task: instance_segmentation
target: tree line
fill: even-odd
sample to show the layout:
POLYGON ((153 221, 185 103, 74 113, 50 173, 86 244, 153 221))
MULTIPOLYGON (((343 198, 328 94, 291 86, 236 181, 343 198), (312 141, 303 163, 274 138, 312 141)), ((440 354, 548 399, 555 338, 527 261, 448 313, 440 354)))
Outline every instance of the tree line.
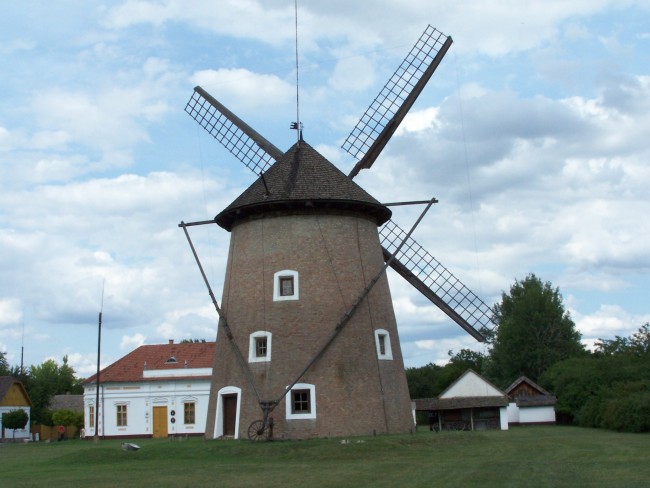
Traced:
POLYGON ((483 329, 489 349, 485 354, 466 349, 454 354, 450 351, 448 363, 443 366, 432 364, 417 368, 407 368, 406 372, 411 398, 428 398, 438 396, 470 367, 499 387, 505 389, 520 376, 526 376, 557 396, 556 413, 560 422, 632 432, 650 432, 650 324, 645 324, 629 337, 599 340, 593 351, 587 351, 581 342, 581 336, 565 307, 559 289, 548 282, 544 282, 534 274, 530 274, 524 279, 515 281, 508 293, 503 292, 500 301, 493 308, 496 326, 493 330, 483 329))
POLYGON ((50 425, 72 425, 78 423, 78 419, 71 424, 58 422, 57 414, 53 420, 53 413, 49 408, 54 395, 65 394, 83 394, 83 388, 81 384, 82 379, 77 378, 74 370, 68 363, 68 357, 64 355, 61 366, 54 359, 49 359, 38 365, 33 365, 23 369, 19 366, 9 366, 5 353, 0 352, 0 376, 12 376, 22 383, 32 403, 31 414, 31 422, 35 424, 50 425))

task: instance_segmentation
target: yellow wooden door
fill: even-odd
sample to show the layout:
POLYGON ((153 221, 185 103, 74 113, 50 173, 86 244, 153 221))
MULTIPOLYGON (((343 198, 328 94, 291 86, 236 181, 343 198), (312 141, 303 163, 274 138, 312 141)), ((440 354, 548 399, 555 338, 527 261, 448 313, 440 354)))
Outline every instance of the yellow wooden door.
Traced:
POLYGON ((168 435, 167 410, 167 406, 162 406, 158 407, 153 407, 153 438, 167 437, 168 435))

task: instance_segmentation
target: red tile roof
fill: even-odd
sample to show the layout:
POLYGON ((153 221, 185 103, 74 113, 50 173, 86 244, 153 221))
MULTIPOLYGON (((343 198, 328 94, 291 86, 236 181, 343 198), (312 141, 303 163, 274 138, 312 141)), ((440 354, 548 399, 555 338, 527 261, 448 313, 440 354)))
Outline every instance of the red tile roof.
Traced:
MULTIPOLYGON (((145 345, 141 346, 117 361, 100 371, 100 382, 116 382, 153 381, 168 380, 168 378, 144 378, 145 364, 147 370, 181 370, 186 367, 191 369, 198 368, 212 368, 216 342, 202 342, 200 343, 174 343, 158 345, 145 345), (176 358, 176 362, 166 362, 172 358, 176 358)), ((94 375, 83 381, 83 384, 96 383, 96 375, 94 375)), ((174 376, 174 379, 181 379, 184 377, 174 376)), ((194 379, 199 378, 193 375, 194 379)))

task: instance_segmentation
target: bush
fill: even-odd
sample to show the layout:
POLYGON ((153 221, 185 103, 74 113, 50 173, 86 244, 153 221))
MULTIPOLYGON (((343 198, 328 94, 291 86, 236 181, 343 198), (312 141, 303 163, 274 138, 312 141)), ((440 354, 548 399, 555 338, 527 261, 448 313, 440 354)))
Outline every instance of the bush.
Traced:
POLYGON ((608 400, 604 405, 604 409, 602 421, 602 427, 619 431, 635 433, 650 432, 650 392, 641 392, 622 398, 608 400))
POLYGON ((70 426, 75 426, 78 430, 82 428, 84 424, 83 413, 73 411, 64 409, 56 410, 52 415, 52 420, 55 425, 70 426))
POLYGON ((15 439, 15 429, 24 429, 27 424, 29 417, 25 411, 21 409, 16 409, 2 414, 2 426, 7 429, 12 429, 14 437, 15 439))
POLYGON ((650 432, 650 380, 640 380, 642 381, 631 382, 618 385, 612 389, 610 397, 603 401, 601 421, 599 426, 609 429, 626 432, 640 433, 643 432, 650 432))

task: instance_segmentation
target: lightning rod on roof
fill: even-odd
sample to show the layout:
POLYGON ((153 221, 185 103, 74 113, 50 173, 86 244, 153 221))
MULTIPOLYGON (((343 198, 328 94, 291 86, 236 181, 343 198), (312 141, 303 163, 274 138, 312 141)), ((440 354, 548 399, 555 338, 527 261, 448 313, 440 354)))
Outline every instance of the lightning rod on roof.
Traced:
POLYGON ((294 0, 295 12, 295 53, 296 75, 296 121, 292 123, 290 128, 297 131, 297 142, 299 145, 302 138, 302 124, 300 120, 299 99, 299 71, 298 38, 298 0, 294 0))

